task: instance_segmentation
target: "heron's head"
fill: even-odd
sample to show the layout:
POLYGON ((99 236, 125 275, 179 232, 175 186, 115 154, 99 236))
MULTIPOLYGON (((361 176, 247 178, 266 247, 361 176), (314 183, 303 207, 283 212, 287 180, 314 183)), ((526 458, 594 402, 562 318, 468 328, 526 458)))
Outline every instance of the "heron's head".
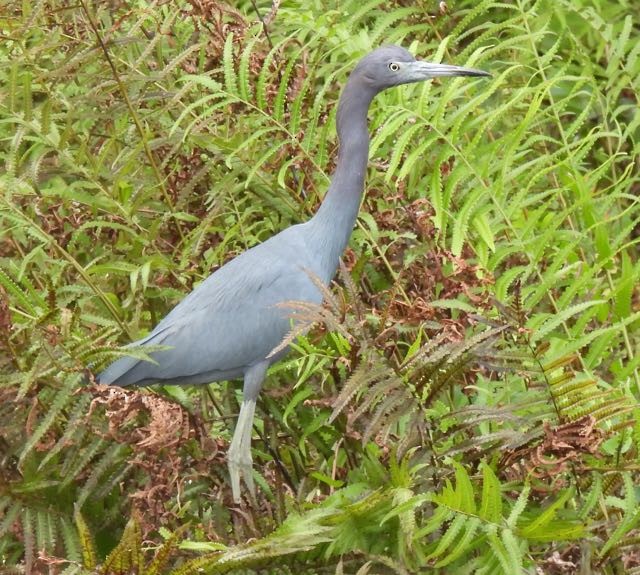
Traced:
POLYGON ((361 59, 354 70, 353 75, 370 88, 377 92, 398 85, 418 82, 438 77, 453 76, 491 76, 486 72, 475 69, 416 60, 410 52, 398 46, 388 45, 379 48, 369 53, 361 59))

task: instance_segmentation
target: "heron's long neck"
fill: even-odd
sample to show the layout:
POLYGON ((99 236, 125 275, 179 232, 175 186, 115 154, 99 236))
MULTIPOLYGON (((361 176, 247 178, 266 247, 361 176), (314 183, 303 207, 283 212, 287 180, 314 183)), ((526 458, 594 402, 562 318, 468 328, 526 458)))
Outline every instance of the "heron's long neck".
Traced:
POLYGON ((310 222, 317 233, 315 240, 325 248, 322 252, 327 258, 326 264, 337 266, 338 259, 347 245, 357 216, 364 187, 369 148, 369 140, 367 116, 369 105, 376 94, 351 78, 344 90, 340 99, 337 116, 337 127, 339 142, 339 150, 337 164, 328 190, 318 211, 310 222))

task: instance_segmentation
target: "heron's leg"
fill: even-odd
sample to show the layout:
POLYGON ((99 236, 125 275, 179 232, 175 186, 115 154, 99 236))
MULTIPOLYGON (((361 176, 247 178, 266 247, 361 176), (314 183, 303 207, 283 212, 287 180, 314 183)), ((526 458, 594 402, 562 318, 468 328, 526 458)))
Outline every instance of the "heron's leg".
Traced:
POLYGON ((234 501, 239 503, 241 498, 240 483, 240 478, 243 477, 249 491, 255 497, 255 489, 253 481, 252 470, 251 442, 253 421, 257 397, 261 388, 269 362, 264 361, 249 368, 244 375, 243 398, 237 423, 227 457, 234 501))
POLYGON ((234 501, 240 503, 241 495, 240 479, 243 478, 251 495, 255 497, 255 488, 253 483, 252 470, 251 440, 253 419, 255 410, 256 400, 243 398, 238 419, 230 447, 228 453, 228 465, 231 482, 234 501))

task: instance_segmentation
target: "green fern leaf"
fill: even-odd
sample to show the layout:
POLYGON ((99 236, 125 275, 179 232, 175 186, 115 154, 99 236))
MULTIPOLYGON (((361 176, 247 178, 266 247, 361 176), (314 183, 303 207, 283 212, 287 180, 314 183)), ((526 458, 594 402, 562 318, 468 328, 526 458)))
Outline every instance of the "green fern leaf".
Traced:
POLYGON ((223 51, 223 65, 226 91, 232 95, 239 95, 234 59, 233 48, 233 41, 234 37, 232 32, 226 36, 223 51))
POLYGON ((74 513, 74 521, 77 530, 82 552, 83 565, 87 570, 94 571, 97 565, 97 556, 94 539, 89 528, 82 515, 77 509, 74 513))
POLYGON ((483 482, 481 504, 479 514, 481 518, 493 523, 498 523, 502 517, 502 500, 499 480, 496 476, 493 471, 487 463, 484 462, 481 464, 483 477, 483 482))

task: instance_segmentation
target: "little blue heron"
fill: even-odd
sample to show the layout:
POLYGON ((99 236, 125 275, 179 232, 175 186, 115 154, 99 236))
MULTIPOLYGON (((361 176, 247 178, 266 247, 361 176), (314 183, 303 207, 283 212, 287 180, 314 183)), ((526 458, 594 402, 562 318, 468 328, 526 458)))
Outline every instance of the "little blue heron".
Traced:
POLYGON ((327 286, 336 272, 340 257, 348 243, 359 210, 368 160, 369 142, 367 114, 370 103, 376 94, 390 87, 446 76, 490 76, 486 72, 468 68, 418 61, 405 49, 395 46, 384 46, 363 57, 352 72, 339 100, 337 119, 337 131, 340 145, 337 164, 327 193, 317 213, 307 222, 289 227, 266 241, 244 252, 218 269, 189 294, 144 338, 130 345, 135 346, 169 346, 166 350, 149 352, 154 363, 127 356, 114 362, 98 376, 99 383, 122 386, 154 384, 203 384, 244 377, 243 400, 228 455, 228 464, 234 500, 240 501, 240 477, 244 480, 251 494, 255 493, 252 474, 251 435, 256 401, 268 367, 287 352, 286 348, 272 354, 290 330, 290 315, 280 304, 292 301, 322 303, 322 293, 310 277, 315 276, 327 286))

